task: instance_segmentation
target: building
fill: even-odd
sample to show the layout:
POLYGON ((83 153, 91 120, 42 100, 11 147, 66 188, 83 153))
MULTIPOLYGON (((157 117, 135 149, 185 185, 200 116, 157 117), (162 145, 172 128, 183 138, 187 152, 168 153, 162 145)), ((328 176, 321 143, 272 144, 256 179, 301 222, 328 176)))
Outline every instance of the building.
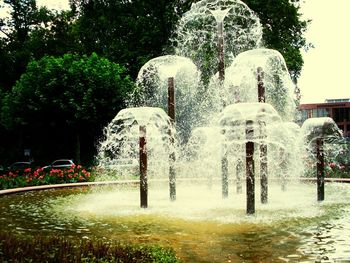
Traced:
POLYGON ((324 103, 302 104, 298 107, 301 111, 302 115, 302 122, 308 118, 317 117, 331 117, 343 132, 344 137, 350 138, 350 98, 346 99, 327 99, 324 103))

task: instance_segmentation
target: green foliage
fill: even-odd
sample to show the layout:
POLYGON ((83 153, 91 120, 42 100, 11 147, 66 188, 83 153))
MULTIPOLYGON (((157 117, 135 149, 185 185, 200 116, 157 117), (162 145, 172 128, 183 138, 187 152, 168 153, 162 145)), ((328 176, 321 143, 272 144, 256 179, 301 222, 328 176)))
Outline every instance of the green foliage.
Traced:
POLYGON ((87 54, 94 52, 126 66, 131 76, 136 77, 138 71, 142 65, 152 58, 162 55, 169 42, 170 36, 182 12, 189 8, 189 3, 184 3, 178 0, 158 0, 157 2, 140 0, 132 1, 97 0, 93 1, 82 1, 70 1, 73 5, 73 10, 79 9, 79 14, 75 26, 75 31, 78 41, 81 42, 82 48, 81 52, 87 54))
MULTIPOLYGON (((300 49, 309 47, 303 35, 306 30, 308 21, 303 21, 299 12, 299 0, 292 1, 286 0, 242 0, 258 17, 263 28, 263 42, 261 46, 277 50, 283 55, 294 82, 300 74, 303 65, 303 61, 300 49)), ((184 15, 181 21, 177 35, 174 39, 177 44, 179 54, 185 55, 193 60, 201 70, 204 83, 208 82, 212 75, 216 73, 218 69, 217 33, 217 24, 212 16, 203 13, 198 4, 198 13, 192 12, 188 19, 184 15)), ((225 18, 224 23, 225 32, 224 36, 225 40, 225 61, 226 65, 230 65, 233 57, 244 51, 256 47, 257 37, 253 35, 259 31, 255 30, 249 31, 249 27, 256 26, 255 16, 243 11, 244 17, 230 16, 230 11, 225 18)), ((235 1, 225 0, 227 1, 217 1, 223 5, 235 1)), ((203 1, 208 4, 215 1, 203 1)))
MULTIPOLYGON (((11 17, 0 22, 0 30, 5 33, 6 49, 4 53, 0 52, 0 58, 5 57, 0 64, 0 68, 5 64, 11 67, 3 67, 7 76, 13 81, 23 72, 30 57, 38 59, 45 55, 62 55, 68 52, 76 52, 80 54, 90 54, 94 52, 124 66, 134 78, 142 65, 152 58, 164 54, 165 50, 170 51, 170 39, 180 17, 190 9, 192 3, 197 1, 161 0, 155 5, 153 1, 138 0, 134 1, 90 0, 70 0, 72 10, 58 13, 42 8, 37 7, 34 0, 6 0, 5 2, 11 9, 11 17)), ((302 21, 299 12, 299 1, 277 0, 243 0, 249 7, 257 13, 264 28, 264 37, 265 46, 279 50, 285 58, 288 66, 294 77, 298 77, 303 63, 300 51, 306 44, 303 35, 306 29, 307 21, 302 21)))
MULTIPOLYGON (((190 9, 192 3, 197 1, 168 0, 152 1, 143 0, 127 1, 97 0, 70 0, 72 11, 55 12, 44 7, 38 7, 35 0, 4 0, 0 6, 9 8, 9 17, 0 19, 0 87, 2 88, 0 97, 0 130, 4 136, 0 142, 0 154, 8 152, 4 158, 12 159, 16 156, 22 156, 23 147, 32 147, 33 143, 39 156, 48 151, 48 145, 55 146, 56 155, 73 152, 67 145, 76 144, 75 148, 79 149, 78 139, 70 139, 67 144, 65 137, 80 138, 82 150, 92 155, 96 138, 100 135, 102 127, 123 107, 126 91, 131 85, 131 80, 124 77, 128 72, 134 79, 142 65, 152 58, 165 54, 173 54, 173 47, 169 41, 181 16, 190 9), (122 66, 118 68, 108 66, 99 60, 99 55, 122 66), (96 69, 88 68, 95 63, 94 59, 98 61, 96 69), (105 73, 103 64, 114 73, 105 73), (121 81, 113 87, 110 83, 118 81, 118 75, 121 81), (98 55, 88 56, 94 52, 98 55), (84 143, 88 141, 88 149, 84 143)), ((301 20, 298 10, 298 1, 278 0, 243 0, 250 8, 257 13, 264 27, 265 46, 279 50, 285 58, 288 66, 294 77, 298 77, 303 63, 299 49, 306 46, 303 35, 307 22, 301 20)), ((204 47, 204 51, 207 57, 215 56, 215 50, 204 47)), ((213 66, 211 62, 203 65, 204 71, 209 71, 213 66)))
POLYGON ((172 250, 155 246, 139 246, 125 245, 114 242, 106 241, 77 239, 52 236, 53 237, 33 236, 18 236, 0 232, 0 262, 63 262, 89 263, 96 262, 103 263, 112 262, 141 262, 174 263, 179 262, 172 250))
MULTIPOLYGON (((324 170, 325 174, 325 178, 350 178, 350 142, 344 139, 339 140, 327 143, 327 140, 325 140, 326 143, 324 149, 325 165, 324 170)), ((315 153, 310 153, 306 160, 306 164, 305 177, 316 177, 316 172, 317 166, 316 168, 317 161, 315 153)))
POLYGON ((62 11, 58 13, 56 12, 51 12, 49 16, 50 20, 47 26, 40 26, 33 29, 30 33, 30 37, 26 44, 26 46, 31 55, 31 57, 37 60, 41 58, 46 55, 57 56, 61 56, 67 53, 72 53, 80 51, 80 46, 75 37, 74 30, 74 17, 71 11, 62 11))
MULTIPOLYGON (((9 9, 10 16, 5 18, 0 18, 0 32, 2 33, 0 36, 1 40, 0 57, 4 60, 1 60, 0 67, 1 71, 5 73, 0 76, 0 83, 9 89, 24 71, 28 63, 32 56, 31 47, 38 44, 38 42, 32 42, 31 36, 31 32, 44 28, 49 30, 52 18, 55 15, 45 7, 38 8, 35 0, 4 0, 4 2, 9 9)), ((44 41, 44 39, 40 39, 40 43, 44 41)))
POLYGON ((80 56, 72 54, 67 54, 62 57, 55 58, 46 56, 38 61, 34 61, 30 62, 25 73, 21 77, 21 79, 17 82, 10 95, 11 104, 13 108, 14 115, 20 120, 20 124, 31 122, 40 118, 42 122, 52 121, 72 125, 100 124, 99 127, 116 114, 123 106, 123 100, 127 92, 134 86, 128 76, 124 76, 125 69, 109 61, 94 54, 90 56, 80 56))
MULTIPOLYGON (((325 164, 324 170, 324 174, 325 178, 350 178, 350 168, 340 164, 336 162, 330 162, 325 164)), ((317 174, 316 162, 311 165, 309 165, 305 171, 304 176, 314 178, 318 175, 317 174)))
MULTIPOLYGON (((25 73, 21 77, 12 90, 3 100, 2 107, 2 120, 9 129, 17 127, 38 138, 40 144, 44 143, 42 137, 47 133, 51 134, 50 141, 55 141, 54 133, 63 134, 70 137, 78 148, 80 134, 90 134, 90 136, 98 136, 101 132, 103 127, 115 116, 118 111, 124 107, 124 99, 127 93, 133 88, 134 84, 126 74, 124 68, 112 62, 93 53, 91 56, 71 54, 67 54, 61 57, 46 56, 39 60, 30 62, 25 73)), ((75 162, 80 163, 79 156, 75 155, 75 162)), ((90 144, 95 143, 91 139, 90 144)))
POLYGON ((288 68, 294 80, 299 77, 303 65, 303 61, 300 49, 308 47, 305 39, 303 35, 306 31, 308 22, 301 19, 301 15, 299 12, 299 0, 292 1, 286 0, 243 0, 248 6, 258 14, 260 21, 263 26, 263 38, 265 47, 278 50, 283 56, 286 62, 288 68))
POLYGON ((53 169, 48 171, 41 168, 34 170, 28 168, 22 171, 14 171, 10 172, 0 175, 0 189, 8 189, 22 187, 44 185, 55 184, 70 183, 85 182, 89 182, 94 181, 95 175, 94 173, 91 173, 81 166, 77 165, 78 166, 73 166, 69 169, 62 170, 60 169, 53 169))

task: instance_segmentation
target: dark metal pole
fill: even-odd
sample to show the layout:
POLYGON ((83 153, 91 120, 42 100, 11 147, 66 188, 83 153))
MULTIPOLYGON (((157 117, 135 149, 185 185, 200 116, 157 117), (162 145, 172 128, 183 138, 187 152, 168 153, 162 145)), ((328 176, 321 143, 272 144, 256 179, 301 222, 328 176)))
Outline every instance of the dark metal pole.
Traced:
POLYGON ((140 204, 141 208, 147 208, 148 206, 148 192, 147 171, 147 158, 146 137, 146 126, 140 126, 139 129, 140 133, 139 142, 139 151, 140 171, 140 204))
POLYGON ((228 196, 228 164, 227 155, 225 152, 224 154, 221 161, 222 173, 222 198, 227 198, 228 196))
POLYGON ((258 67, 257 70, 257 74, 258 90, 258 101, 261 102, 265 103, 265 89, 263 81, 264 75, 264 73, 261 67, 258 67))
POLYGON ((268 201, 268 173, 267 168, 268 170, 267 161, 267 146, 264 141, 266 138, 266 123, 261 121, 260 125, 261 137, 262 141, 260 145, 260 174, 261 194, 261 203, 265 205, 268 201))
POLYGON ((255 177, 254 158, 254 142, 252 141, 254 134, 253 125, 253 121, 249 120, 246 123, 246 140, 247 138, 246 147, 246 183, 247 205, 247 214, 254 214, 255 212, 255 180, 254 175, 255 177))
POLYGON ((317 200, 319 201, 323 201, 324 199, 324 157, 323 142, 322 138, 317 138, 316 141, 316 145, 317 165, 317 200))
POLYGON ((175 92, 174 77, 169 77, 168 80, 168 113, 173 125, 175 122, 175 92))
MULTIPOLYGON (((175 164, 176 158, 174 149, 175 147, 174 142, 175 144, 174 136, 171 131, 171 129, 169 129, 170 142, 171 144, 169 156, 169 184, 170 200, 172 201, 176 200, 176 179, 175 164)), ((175 93, 174 78, 169 76, 168 81, 168 114, 171 120, 171 124, 173 128, 174 127, 175 121, 175 93)))
POLYGON ((218 64, 219 70, 219 79, 220 81, 224 81, 225 77, 225 72, 224 53, 224 45, 223 26, 223 22, 221 21, 222 22, 218 22, 217 27, 218 25, 218 56, 219 66, 218 64))

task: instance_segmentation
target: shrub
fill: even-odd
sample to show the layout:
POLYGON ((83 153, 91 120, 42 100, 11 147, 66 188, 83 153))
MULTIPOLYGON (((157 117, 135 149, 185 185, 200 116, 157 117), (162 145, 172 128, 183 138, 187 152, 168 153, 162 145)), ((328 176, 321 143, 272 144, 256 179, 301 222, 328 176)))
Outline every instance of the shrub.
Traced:
POLYGON ((111 262, 145 262, 174 263, 179 262, 171 249, 167 249, 156 246, 137 246, 125 245, 114 242, 106 241, 83 240, 75 238, 68 238, 54 236, 50 237, 37 236, 31 237, 16 236, 8 233, 0 233, 0 262, 63 262, 89 263, 96 262, 104 263, 111 262))
POLYGON ((326 177, 341 178, 350 178, 350 173, 346 168, 345 166, 335 162, 330 162, 325 168, 325 175, 326 177))
MULTIPOLYGON (((350 171, 343 165, 336 162, 325 162, 324 173, 325 178, 350 178, 350 171)), ((310 164, 308 165, 306 170, 305 171, 304 176, 309 177, 315 177, 317 176, 316 167, 316 163, 314 164, 310 164)))
POLYGON ((28 168, 22 171, 9 172, 0 176, 0 189, 7 189, 19 187, 33 186, 51 184, 71 183, 82 182, 87 182, 94 181, 95 175, 88 171, 80 165, 74 165, 69 169, 65 169, 63 170, 59 169, 45 170, 41 168, 34 170, 28 168))

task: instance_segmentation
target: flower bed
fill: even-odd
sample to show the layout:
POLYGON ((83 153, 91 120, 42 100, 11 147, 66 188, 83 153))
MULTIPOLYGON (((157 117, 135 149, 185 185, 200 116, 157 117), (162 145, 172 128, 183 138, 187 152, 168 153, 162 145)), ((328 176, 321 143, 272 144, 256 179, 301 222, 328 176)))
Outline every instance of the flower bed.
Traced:
MULTIPOLYGON (((326 162, 324 168, 324 174, 325 178, 350 178, 350 168, 336 162, 326 162)), ((305 177, 315 177, 317 176, 316 167, 316 163, 312 163, 307 166, 307 168, 304 173, 305 177)))
POLYGON ((345 165, 340 164, 335 162, 330 162, 325 168, 325 175, 326 177, 335 178, 350 178, 350 173, 349 169, 346 169, 345 165))
POLYGON ((80 182, 89 182, 94 181, 95 176, 80 165, 72 165, 71 169, 59 169, 45 170, 41 168, 34 170, 28 168, 23 171, 10 172, 0 175, 0 189, 7 189, 20 187, 33 186, 43 185, 50 184, 75 183, 80 182))

